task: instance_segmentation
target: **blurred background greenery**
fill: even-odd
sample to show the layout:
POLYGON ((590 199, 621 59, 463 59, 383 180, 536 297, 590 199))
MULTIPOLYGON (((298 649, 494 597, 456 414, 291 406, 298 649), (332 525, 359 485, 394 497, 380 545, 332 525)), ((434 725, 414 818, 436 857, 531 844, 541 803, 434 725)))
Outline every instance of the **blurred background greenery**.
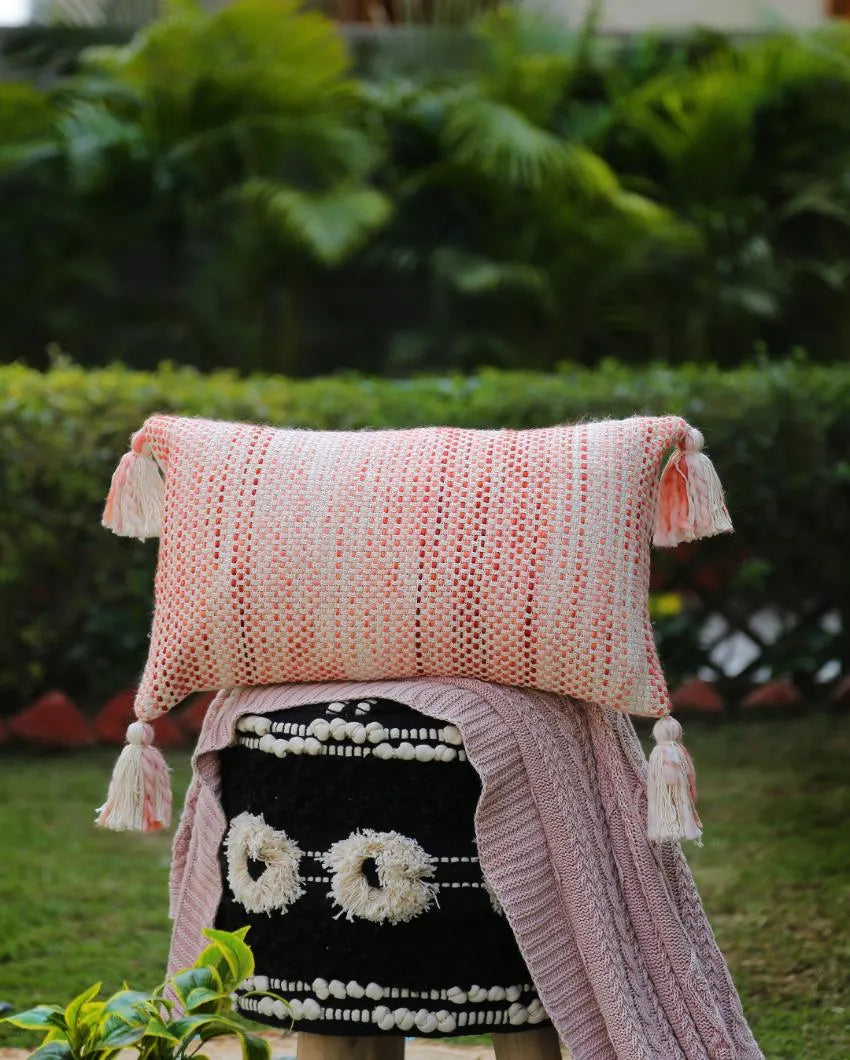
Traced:
POLYGON ((703 31, 679 39, 602 37, 590 20, 579 33, 510 7, 484 13, 463 30, 426 35, 352 52, 337 24, 288 0, 242 0, 212 15, 181 0, 125 43, 77 50, 62 77, 0 82, 0 180, 7 209, 0 214, 1 357, 44 367, 48 343, 58 343, 83 365, 121 362, 150 369, 162 361, 311 376, 344 369, 393 374, 486 366, 552 368, 565 359, 590 365, 609 355, 634 365, 652 359, 736 365, 760 352, 782 358, 799 346, 820 363, 846 359, 850 341, 850 29, 840 23, 821 31, 741 39, 703 31))

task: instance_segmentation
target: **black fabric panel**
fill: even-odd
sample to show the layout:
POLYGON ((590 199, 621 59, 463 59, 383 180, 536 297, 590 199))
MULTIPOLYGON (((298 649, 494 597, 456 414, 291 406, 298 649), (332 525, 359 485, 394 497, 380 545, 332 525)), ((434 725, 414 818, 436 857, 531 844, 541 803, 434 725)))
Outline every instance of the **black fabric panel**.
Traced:
MULTIPOLYGON (((249 924, 248 941, 255 952, 257 973, 287 980, 339 979, 424 990, 530 983, 529 975, 505 917, 495 912, 484 888, 439 890, 439 904, 406 923, 392 924, 347 919, 328 897, 329 884, 306 883, 306 893, 283 913, 250 914, 235 899, 227 883, 227 866, 222 848, 223 895, 216 926, 230 930, 249 924)), ((434 856, 476 856, 474 814, 480 791, 479 777, 468 762, 383 761, 377 758, 293 755, 282 758, 242 746, 221 751, 222 805, 228 820, 245 811, 262 815, 269 825, 285 832, 304 851, 323 852, 356 830, 396 831, 415 840, 434 856)), ((440 723, 398 704, 378 700, 363 721, 378 720, 387 727, 439 729, 440 723)), ((482 880, 478 863, 438 864, 435 881, 482 880)), ((332 717, 322 704, 269 714, 271 722, 306 723, 316 717, 332 717)), ((312 1023, 303 1027, 314 1033, 379 1033, 373 1025, 312 1023)), ((300 863, 302 876, 329 875, 317 860, 305 856, 300 863)), ((389 1006, 444 1008, 444 1003, 394 1000, 389 1006)), ((360 1001, 328 1001, 338 1007, 375 1005, 365 998, 360 1001)), ((499 1029, 514 1031, 527 1028, 507 1026, 499 1029)), ((341 716, 353 721, 350 708, 341 716)), ((478 1033, 473 1027, 456 1033, 478 1033)), ((257 1015, 262 1022, 279 1022, 257 1015)))

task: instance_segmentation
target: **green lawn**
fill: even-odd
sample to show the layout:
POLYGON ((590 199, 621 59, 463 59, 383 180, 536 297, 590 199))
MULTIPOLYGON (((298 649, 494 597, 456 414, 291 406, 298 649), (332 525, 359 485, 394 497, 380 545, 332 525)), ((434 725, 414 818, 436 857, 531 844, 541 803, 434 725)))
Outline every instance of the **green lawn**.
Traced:
MULTIPOLYGON (((751 722, 714 727, 690 724, 686 737, 697 764, 701 811, 706 828, 705 848, 688 850, 707 909, 743 997, 745 1009, 768 1060, 848 1060, 850 1050, 850 719, 818 715, 808 720, 751 722)), ((22 1008, 41 1001, 63 1001, 98 978, 111 991, 125 978, 135 986, 150 987, 160 980, 168 944, 166 885, 171 835, 137 836, 103 832, 92 827, 93 808, 102 800, 114 755, 101 750, 64 756, 4 755, 0 762, 0 997, 22 1008)), ((171 756, 177 798, 181 798, 189 776, 189 756, 171 756)), ((33 1038, 6 1028, 0 1030, 0 1044, 28 1044, 33 1038)))
POLYGON ((685 737, 696 762, 701 814, 706 831, 704 848, 689 851, 689 858, 719 944, 726 954, 754 1032, 768 1060, 847 1060, 850 1056, 850 748, 850 717, 817 716, 804 720, 737 724, 709 730, 692 724, 685 737))

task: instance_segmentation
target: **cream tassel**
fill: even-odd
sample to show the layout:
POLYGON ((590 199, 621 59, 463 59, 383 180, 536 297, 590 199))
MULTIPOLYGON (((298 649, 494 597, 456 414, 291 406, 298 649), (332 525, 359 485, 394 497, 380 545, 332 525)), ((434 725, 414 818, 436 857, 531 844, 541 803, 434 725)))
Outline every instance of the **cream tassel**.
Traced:
POLYGON ((133 537, 142 540, 159 536, 161 532, 164 497, 164 481, 143 431, 134 434, 131 450, 123 456, 114 472, 101 523, 119 536, 133 537))
POLYGON ((661 477, 656 527, 653 541, 656 546, 673 547, 681 543, 726 532, 730 532, 733 528, 718 475, 711 461, 702 451, 704 444, 703 434, 694 428, 688 426, 679 446, 669 460, 661 477))
POLYGON ((96 824, 113 830, 149 832, 166 828, 170 825, 172 802, 168 768, 162 754, 152 746, 154 731, 149 724, 137 720, 128 727, 126 744, 115 765, 105 804, 99 808, 96 824))
POLYGON ((696 808, 695 774, 691 757, 681 742, 682 726, 673 717, 664 717, 654 725, 653 734, 656 744, 649 757, 648 780, 648 838, 653 842, 693 840, 701 846, 702 826, 696 808))

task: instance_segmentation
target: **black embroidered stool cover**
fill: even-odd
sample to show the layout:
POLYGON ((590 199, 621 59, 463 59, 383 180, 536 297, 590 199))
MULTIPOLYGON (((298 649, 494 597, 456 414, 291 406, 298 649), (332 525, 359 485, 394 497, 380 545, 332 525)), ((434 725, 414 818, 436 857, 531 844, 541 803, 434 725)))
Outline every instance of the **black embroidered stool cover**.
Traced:
POLYGON ((549 1023, 510 928, 481 874, 474 837, 474 813, 480 791, 479 777, 466 759, 459 730, 392 701, 370 700, 318 704, 239 720, 236 745, 221 752, 222 803, 228 822, 221 858, 224 888, 215 926, 231 930, 250 924, 248 939, 256 958, 256 975, 239 990, 237 1004, 246 1015, 265 1023, 325 1034, 404 1034, 433 1037, 516 1031, 549 1023))

